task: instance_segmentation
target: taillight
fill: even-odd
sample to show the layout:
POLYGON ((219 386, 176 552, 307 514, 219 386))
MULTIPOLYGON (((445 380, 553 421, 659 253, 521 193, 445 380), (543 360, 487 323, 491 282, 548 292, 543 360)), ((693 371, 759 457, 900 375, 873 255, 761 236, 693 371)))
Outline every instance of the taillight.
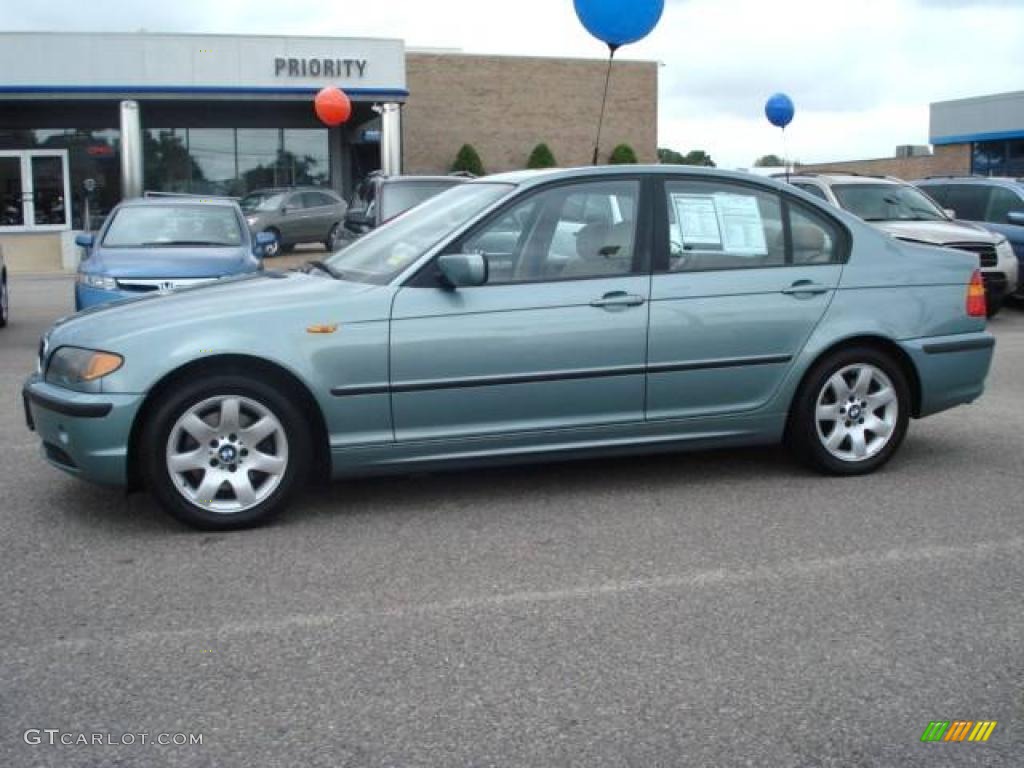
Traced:
POLYGON ((966 310, 969 317, 986 317, 987 311, 984 281, 980 270, 975 270, 968 285, 966 301, 966 310))

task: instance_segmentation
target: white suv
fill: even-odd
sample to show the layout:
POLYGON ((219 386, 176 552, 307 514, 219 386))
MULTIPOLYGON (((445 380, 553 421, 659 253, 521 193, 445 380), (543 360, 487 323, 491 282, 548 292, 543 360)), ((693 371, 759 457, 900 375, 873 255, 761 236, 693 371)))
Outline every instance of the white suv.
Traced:
POLYGON ((1007 295, 1014 293, 1018 287, 1018 263, 1011 246, 1004 236, 993 233, 971 222, 955 221, 930 198, 915 186, 894 178, 853 175, 802 174, 789 176, 791 184, 836 206, 845 209, 899 239, 937 245, 977 253, 985 284, 989 317, 998 311, 1007 295))

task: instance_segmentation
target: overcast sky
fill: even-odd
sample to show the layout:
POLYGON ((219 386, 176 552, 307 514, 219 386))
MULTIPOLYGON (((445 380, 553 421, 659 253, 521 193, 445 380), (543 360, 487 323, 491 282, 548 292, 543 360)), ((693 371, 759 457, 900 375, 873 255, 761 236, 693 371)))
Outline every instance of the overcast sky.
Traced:
MULTIPOLYGON (((780 135, 763 118, 763 102, 773 91, 786 90, 796 103, 797 115, 787 132, 789 154, 803 162, 889 156, 897 144, 928 143, 928 105, 931 101, 1024 89, 1024 0, 668 0, 662 21, 648 39, 622 50, 622 57, 661 61, 659 145, 681 150, 706 149, 721 167, 744 167, 766 152, 783 153, 780 135)), ((571 0, 359 0, 42 0, 36 3, 1 0, 3 30, 200 32, 399 37, 410 47, 455 48, 468 52, 587 57, 603 57, 605 49, 577 23, 571 0)))

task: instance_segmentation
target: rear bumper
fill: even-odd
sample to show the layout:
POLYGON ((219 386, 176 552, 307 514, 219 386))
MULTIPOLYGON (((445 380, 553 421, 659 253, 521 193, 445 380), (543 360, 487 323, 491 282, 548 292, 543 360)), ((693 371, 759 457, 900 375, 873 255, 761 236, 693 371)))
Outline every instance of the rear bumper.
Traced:
POLYGON ((102 484, 123 485, 127 483, 127 453, 130 430, 144 395, 126 394, 81 393, 46 383, 36 374, 25 382, 23 393, 26 420, 29 428, 37 432, 42 442, 42 455, 50 464, 71 474, 102 484))
POLYGON ((995 339, 989 332, 981 332, 900 341, 901 346, 910 357, 917 370, 921 386, 921 398, 919 416, 928 416, 953 407, 974 401, 982 394, 995 349, 995 339))

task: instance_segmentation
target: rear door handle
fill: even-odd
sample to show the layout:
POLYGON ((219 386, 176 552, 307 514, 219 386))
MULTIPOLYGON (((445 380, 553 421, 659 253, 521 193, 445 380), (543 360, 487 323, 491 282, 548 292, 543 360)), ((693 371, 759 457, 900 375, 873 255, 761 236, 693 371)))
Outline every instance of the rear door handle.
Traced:
POLYGON ((615 291, 604 294, 602 297, 589 302, 591 306, 599 308, 610 308, 639 306, 645 303, 645 299, 641 296, 633 294, 629 294, 624 291, 615 291))
POLYGON ((795 282, 787 288, 782 289, 782 293, 788 295, 807 295, 807 296, 826 293, 833 289, 828 286, 816 283, 809 280, 803 280, 795 282))

